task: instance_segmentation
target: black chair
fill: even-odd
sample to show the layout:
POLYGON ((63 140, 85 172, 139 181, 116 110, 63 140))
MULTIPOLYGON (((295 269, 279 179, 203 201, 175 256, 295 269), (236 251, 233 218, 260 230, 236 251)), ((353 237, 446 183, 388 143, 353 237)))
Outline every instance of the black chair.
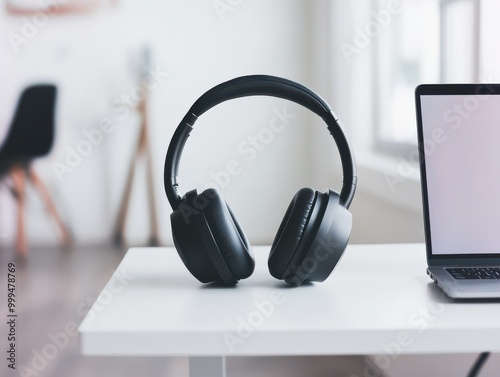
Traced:
POLYGON ((63 243, 67 246, 71 241, 70 234, 57 212, 55 205, 46 187, 30 164, 34 159, 48 154, 52 147, 54 139, 55 104, 57 88, 53 85, 46 84, 28 86, 22 93, 12 122, 6 138, 0 149, 0 178, 11 177, 11 189, 17 201, 18 210, 16 248, 22 257, 27 257, 27 244, 24 223, 25 189, 26 180, 29 180, 40 193, 49 213, 53 216, 59 227, 63 243))

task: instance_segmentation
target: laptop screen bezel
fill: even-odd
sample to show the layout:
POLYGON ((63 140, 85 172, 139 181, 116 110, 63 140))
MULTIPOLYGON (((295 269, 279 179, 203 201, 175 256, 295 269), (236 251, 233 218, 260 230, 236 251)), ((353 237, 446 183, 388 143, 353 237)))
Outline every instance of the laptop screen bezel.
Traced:
POLYGON ((500 264, 500 253, 476 254, 432 254, 432 238, 430 222, 430 215, 427 188, 426 170, 423 128, 422 119, 421 96, 444 95, 500 95, 500 84, 478 83, 480 84, 423 84, 416 87, 415 94, 417 129, 418 151, 420 164, 420 168, 422 201, 424 221, 424 227, 427 261, 429 266, 450 265, 463 265, 465 260, 470 265, 474 266, 500 264))

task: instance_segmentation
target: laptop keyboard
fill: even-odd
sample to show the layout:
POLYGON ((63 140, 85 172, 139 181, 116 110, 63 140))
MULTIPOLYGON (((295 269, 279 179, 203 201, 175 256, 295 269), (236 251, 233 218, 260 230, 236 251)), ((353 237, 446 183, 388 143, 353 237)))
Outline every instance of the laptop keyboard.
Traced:
POLYGON ((500 279, 500 267, 471 267, 467 268, 444 268, 453 278, 458 279, 500 279))

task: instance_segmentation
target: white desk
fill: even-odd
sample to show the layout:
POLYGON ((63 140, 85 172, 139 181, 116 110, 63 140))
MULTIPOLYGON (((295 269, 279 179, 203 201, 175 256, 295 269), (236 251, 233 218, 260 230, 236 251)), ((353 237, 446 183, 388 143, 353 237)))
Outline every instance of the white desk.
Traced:
POLYGON ((190 356, 190 374, 208 376, 225 375, 225 356, 302 355, 377 355, 394 356, 398 354, 500 352, 500 302, 454 302, 446 297, 425 274, 425 246, 418 244, 393 245, 350 245, 336 269, 326 281, 292 289, 269 275, 267 268, 268 247, 254 247, 256 258, 256 271, 250 278, 242 281, 233 289, 201 284, 189 274, 173 248, 132 248, 127 254, 80 327, 82 351, 85 355, 148 356, 190 356))

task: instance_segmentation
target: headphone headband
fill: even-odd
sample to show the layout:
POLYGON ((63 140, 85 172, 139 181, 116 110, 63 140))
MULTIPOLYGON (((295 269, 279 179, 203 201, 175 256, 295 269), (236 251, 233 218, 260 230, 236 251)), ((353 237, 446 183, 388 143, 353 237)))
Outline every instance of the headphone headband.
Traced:
POLYGON ((181 201, 181 196, 178 192, 177 173, 183 148, 197 118, 213 107, 223 102, 240 97, 263 95, 276 97, 292 101, 309 109, 321 117, 325 122, 337 145, 340 155, 344 177, 340 198, 346 208, 348 208, 354 196, 356 185, 356 170, 354 156, 338 120, 329 105, 317 94, 301 84, 282 78, 264 75, 251 75, 237 78, 227 81, 216 86, 205 93, 194 103, 175 131, 167 152, 164 170, 164 184, 167 197, 173 209, 176 210, 181 201))
POLYGON ((323 118, 325 114, 331 111, 330 106, 319 96, 308 88, 302 85, 289 80, 278 77, 263 75, 251 75, 233 79, 220 84, 209 90, 196 101, 189 111, 198 117, 211 108, 225 101, 241 97, 262 95, 283 98, 298 103, 312 111, 323 118))

